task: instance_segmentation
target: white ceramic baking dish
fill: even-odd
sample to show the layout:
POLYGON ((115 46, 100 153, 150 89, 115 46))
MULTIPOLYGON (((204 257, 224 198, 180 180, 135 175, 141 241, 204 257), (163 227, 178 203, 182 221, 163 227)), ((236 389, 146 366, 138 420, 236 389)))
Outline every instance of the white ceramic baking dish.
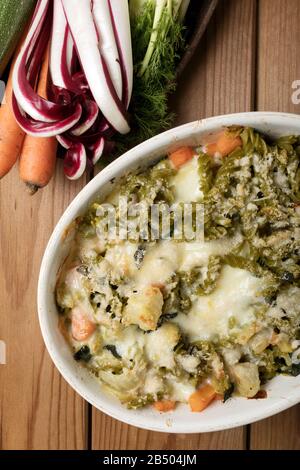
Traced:
POLYGON ((151 430, 173 433, 195 433, 221 430, 247 424, 273 415, 300 402, 300 376, 296 377, 279 376, 267 384, 268 398, 258 400, 248 400, 244 398, 233 398, 224 403, 217 401, 201 413, 192 413, 186 404, 178 406, 174 412, 161 414, 152 409, 128 410, 114 398, 104 393, 96 380, 81 366, 74 361, 70 350, 58 328, 58 317, 54 297, 55 282, 58 270, 68 250, 73 231, 68 228, 77 216, 85 211, 90 202, 100 194, 103 198, 109 193, 119 177, 138 168, 144 168, 153 163, 168 151, 184 144, 196 145, 224 127, 232 124, 251 126, 273 137, 290 134, 300 134, 300 117, 296 115, 270 112, 252 112, 220 116, 189 123, 161 134, 145 142, 126 153, 102 171, 80 192, 67 209, 56 226, 45 252, 41 267, 38 288, 38 308, 41 330, 50 356, 65 379, 81 396, 98 409, 117 419, 132 425, 151 430))

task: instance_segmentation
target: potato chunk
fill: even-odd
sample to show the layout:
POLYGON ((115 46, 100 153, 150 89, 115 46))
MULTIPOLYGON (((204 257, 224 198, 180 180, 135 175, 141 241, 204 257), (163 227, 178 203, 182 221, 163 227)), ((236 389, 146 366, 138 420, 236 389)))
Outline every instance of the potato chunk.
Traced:
POLYGON ((159 318, 162 312, 163 298, 161 291, 158 287, 150 286, 140 292, 132 294, 129 298, 127 305, 124 310, 123 317, 123 323, 127 326, 132 324, 136 324, 143 330, 147 331, 151 330, 152 331, 156 329, 159 318))
POLYGON ((174 351, 175 346, 177 345, 180 338, 180 332, 178 327, 175 323, 167 322, 160 327, 155 331, 147 335, 146 340, 146 355, 148 359, 151 363, 157 367, 165 367, 170 370, 174 369, 175 366, 174 351))
POLYGON ((256 354, 260 354, 267 348, 271 341, 272 333, 272 329, 270 328, 265 328, 263 329, 257 333, 250 339, 249 344, 251 348, 254 352, 256 354))
POLYGON ((242 396, 250 398, 256 395, 260 388, 260 382, 259 378, 258 367, 254 364, 247 362, 243 363, 239 363, 235 365, 231 369, 232 373, 235 383, 237 392, 242 396))

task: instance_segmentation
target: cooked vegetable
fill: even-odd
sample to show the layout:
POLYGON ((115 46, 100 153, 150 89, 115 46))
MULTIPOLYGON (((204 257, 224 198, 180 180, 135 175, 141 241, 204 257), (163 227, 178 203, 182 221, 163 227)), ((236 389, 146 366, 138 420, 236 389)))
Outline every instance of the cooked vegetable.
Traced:
POLYGON ((205 151, 208 155, 213 156, 217 154, 225 157, 238 148, 242 146, 242 141, 239 135, 237 135, 235 131, 228 130, 223 131, 218 137, 217 141, 205 145, 205 151))
POLYGON ((278 374, 298 375, 300 371, 300 332, 299 205, 300 137, 290 136, 267 143, 261 135, 252 129, 234 126, 224 131, 239 140, 239 146, 224 158, 209 156, 202 145, 187 151, 196 158, 186 160, 175 169, 168 157, 146 170, 127 175, 106 199, 97 199, 77 222, 77 228, 70 256, 62 268, 56 290, 56 298, 67 328, 66 335, 74 351, 81 347, 72 335, 72 325, 77 314, 82 325, 77 328, 81 334, 74 336, 86 339, 94 357, 85 365, 124 405, 135 409, 155 404, 154 408, 163 411, 173 408, 174 403, 189 403, 193 411, 201 411, 215 399, 226 401, 232 396, 240 395, 249 398, 263 397, 262 384, 278 374), (174 225, 163 231, 158 230, 164 221, 164 214, 154 221, 148 218, 154 204, 181 208, 187 204, 194 210, 198 201, 205 206, 205 237, 196 240, 186 237, 186 219, 182 219, 183 231, 174 239, 174 225), (123 230, 122 239, 107 236, 108 228, 102 233, 100 229, 108 202, 115 211, 117 227, 123 230), (118 197, 127 197, 128 225, 124 227, 118 197), (157 230, 157 238, 147 237, 153 229, 157 230), (135 211, 140 202, 144 212, 135 211), (132 225, 137 237, 132 238, 132 225))
POLYGON ((163 298, 161 291, 158 287, 150 286, 138 293, 132 293, 124 310, 123 321, 125 325, 136 324, 143 330, 148 331, 157 329, 156 328, 158 320, 162 312, 163 298))
POLYGON ((118 353, 115 345, 105 345, 105 347, 104 348, 111 352, 115 358, 120 359, 121 359, 121 357, 119 353, 118 353))
POLYGON ((79 307, 77 307, 72 310, 72 337, 78 341, 84 341, 88 339, 92 334, 95 331, 96 327, 95 323, 89 319, 87 314, 79 307))
POLYGON ((295 377, 299 375, 300 373, 300 365, 299 363, 297 364, 292 364, 290 374, 295 377))
POLYGON ((251 398, 255 396, 258 392, 260 388, 259 374, 257 365, 247 362, 237 364, 232 367, 232 375, 233 375, 238 393, 242 396, 251 398))
MULTIPOLYGON (((39 189, 47 185, 52 177, 54 172, 56 161, 57 141, 55 137, 43 138, 37 139, 39 138, 27 135, 24 141, 20 157, 19 170, 21 180, 25 182, 30 194, 34 194, 39 189)), ((46 99, 47 95, 48 68, 49 64, 49 50, 47 50, 41 69, 39 77, 39 82, 37 91, 40 96, 46 99)))
POLYGON ((195 154, 194 149, 190 147, 186 146, 187 147, 182 147, 173 152, 169 154, 169 158, 175 168, 178 169, 188 161, 193 158, 195 154))
POLYGON ((202 194, 202 199, 206 196, 211 188, 213 181, 213 171, 211 159, 210 155, 207 153, 201 152, 199 153, 198 164, 198 172, 199 176, 200 190, 202 194))
POLYGON ((11 67, 10 73, 6 87, 3 103, 0 108, 0 179, 6 175, 9 172, 16 162, 20 154, 25 135, 24 131, 20 127, 16 121, 15 118, 12 107, 12 97, 13 93, 12 84, 12 79, 13 67, 18 55, 18 50, 11 67))
POLYGON ((240 137, 238 136, 233 135, 229 132, 228 131, 221 134, 216 143, 217 148, 219 153, 223 156, 225 156, 229 154, 234 150, 237 148, 242 146, 242 141, 240 137))
POLYGON ((188 401, 191 409, 194 412, 200 412, 204 410, 215 398, 216 396, 216 392, 213 387, 209 384, 206 384, 197 390, 190 396, 188 401))
POLYGON ((216 143, 210 143, 205 146, 205 150, 208 155, 213 156, 218 152, 219 152, 219 151, 218 147, 216 143))
POLYGON ((146 251, 146 250, 143 246, 139 246, 135 253, 134 254, 134 259, 137 267, 140 268, 141 265, 143 261, 146 251))
POLYGON ((19 42, 26 25, 30 19, 33 10, 37 0, 18 0, 17 2, 14 0, 1 0, 0 5, 0 78, 4 71, 15 51, 16 47, 19 42))
POLYGON ((267 398, 267 391, 265 390, 259 390, 255 396, 251 397, 253 399, 263 399, 267 398))
POLYGON ((76 352, 73 357, 76 361, 80 361, 89 362, 92 357, 89 346, 85 345, 84 345, 77 351, 76 352))
POLYGON ((222 398, 224 403, 229 399, 230 399, 234 391, 234 387, 235 388, 233 381, 232 383, 230 383, 228 388, 226 389, 222 398))
POLYGON ((163 400, 161 401, 155 401, 153 405, 156 410, 160 412, 166 412, 171 411, 175 409, 176 402, 175 401, 167 400, 163 400))

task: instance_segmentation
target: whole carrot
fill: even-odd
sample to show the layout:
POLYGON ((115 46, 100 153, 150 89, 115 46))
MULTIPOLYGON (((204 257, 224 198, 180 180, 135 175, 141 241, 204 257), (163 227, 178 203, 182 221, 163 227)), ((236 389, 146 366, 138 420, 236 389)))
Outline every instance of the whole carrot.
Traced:
MULTIPOLYGON (((19 172, 21 180, 25 182, 27 188, 30 194, 34 194, 41 188, 47 185, 53 175, 55 169, 57 146, 57 141, 55 137, 45 138, 34 137, 29 135, 26 135, 21 153, 19 165, 19 172)), ((37 90, 38 94, 44 98, 47 98, 47 86, 49 63, 49 47, 48 47, 41 69, 37 90)))
POLYGON ((14 57, 5 91, 4 100, 0 108, 0 179, 6 175, 9 172, 16 162, 20 154, 25 135, 23 131, 16 122, 12 108, 12 96, 13 92, 12 87, 12 78, 14 65, 18 55, 21 46, 20 45, 14 57))

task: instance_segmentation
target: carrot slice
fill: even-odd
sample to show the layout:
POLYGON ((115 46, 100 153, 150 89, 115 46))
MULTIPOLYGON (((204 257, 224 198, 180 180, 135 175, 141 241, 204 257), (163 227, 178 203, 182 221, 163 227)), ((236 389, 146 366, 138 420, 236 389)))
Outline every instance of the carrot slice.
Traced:
POLYGON ((218 151, 223 157, 228 155, 229 154, 237 148, 242 146, 242 141, 240 137, 238 136, 234 136, 227 132, 225 132, 221 134, 216 143, 218 151))
POLYGON ((90 320, 86 314, 78 307, 72 310, 71 325, 71 329, 73 338, 78 341, 84 341, 90 337, 96 328, 96 324, 90 320))
POLYGON ((190 396, 188 401, 191 409, 194 412, 200 412, 204 410, 215 398, 217 394, 213 387, 209 384, 207 384, 197 390, 190 396))
POLYGON ((213 156, 219 151, 216 143, 210 143, 205 146, 206 150, 206 152, 209 156, 213 156))
POLYGON ((195 152, 193 148, 188 146, 184 146, 179 148, 175 151, 169 154, 169 158, 172 163, 176 169, 178 169, 188 161, 192 159, 195 154, 195 152))
POLYGON ((156 410, 160 412, 167 412, 173 410, 174 410, 176 402, 175 401, 167 400, 163 400, 161 401, 156 401, 153 405, 156 410))
MULTIPOLYGON (((54 173, 56 161, 57 141, 55 137, 45 138, 40 138, 28 135, 25 138, 20 158, 19 171, 21 180, 25 182, 30 194, 34 194, 38 189, 47 185, 54 173)), ((40 73, 39 82, 37 91, 40 96, 47 99, 47 87, 49 63, 49 47, 48 47, 40 73)))

